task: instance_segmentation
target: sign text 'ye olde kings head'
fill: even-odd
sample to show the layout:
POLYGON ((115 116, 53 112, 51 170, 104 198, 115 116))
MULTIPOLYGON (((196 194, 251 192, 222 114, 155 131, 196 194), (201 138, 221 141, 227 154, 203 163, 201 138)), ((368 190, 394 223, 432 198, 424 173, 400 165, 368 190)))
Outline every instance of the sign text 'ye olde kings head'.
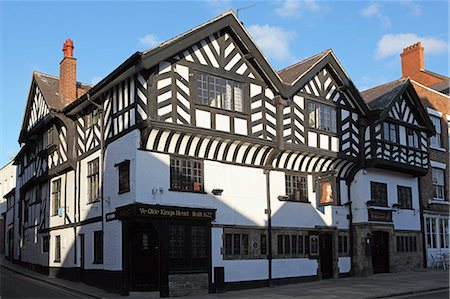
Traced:
POLYGON ((193 210, 177 209, 171 209, 155 207, 141 207, 138 209, 138 213, 143 216, 148 216, 171 217, 183 218, 200 219, 208 219, 212 220, 214 217, 213 212, 209 211, 203 211, 199 210, 197 211, 193 210))

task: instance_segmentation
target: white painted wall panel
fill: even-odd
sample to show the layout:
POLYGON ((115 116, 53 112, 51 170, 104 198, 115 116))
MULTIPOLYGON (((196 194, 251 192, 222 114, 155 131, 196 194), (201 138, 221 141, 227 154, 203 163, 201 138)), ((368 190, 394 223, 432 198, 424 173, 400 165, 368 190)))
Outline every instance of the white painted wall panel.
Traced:
POLYGON ((318 263, 316 259, 298 258, 300 259, 274 259, 272 263, 273 271, 273 278, 295 277, 304 276, 308 276, 317 275, 317 271, 318 263))
POLYGON ((351 258, 349 257, 339 257, 338 259, 338 263, 339 273, 346 273, 350 272, 351 268, 351 258))

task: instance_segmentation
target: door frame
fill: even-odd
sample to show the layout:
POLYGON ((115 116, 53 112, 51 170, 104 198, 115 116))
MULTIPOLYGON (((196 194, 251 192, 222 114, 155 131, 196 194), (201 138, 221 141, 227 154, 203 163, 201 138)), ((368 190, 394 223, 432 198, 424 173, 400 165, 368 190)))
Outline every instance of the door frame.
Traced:
POLYGON ((334 277, 335 273, 334 260, 336 255, 335 252, 336 247, 334 243, 335 243, 334 233, 330 231, 331 232, 321 232, 319 235, 319 267, 322 279, 330 279, 334 277), (331 276, 328 276, 324 277, 324 274, 322 270, 324 266, 325 255, 322 253, 324 253, 322 249, 322 243, 324 239, 324 237, 329 238, 329 242, 331 246, 329 250, 330 258, 329 263, 331 264, 327 265, 331 268, 331 273, 328 274, 331 276))

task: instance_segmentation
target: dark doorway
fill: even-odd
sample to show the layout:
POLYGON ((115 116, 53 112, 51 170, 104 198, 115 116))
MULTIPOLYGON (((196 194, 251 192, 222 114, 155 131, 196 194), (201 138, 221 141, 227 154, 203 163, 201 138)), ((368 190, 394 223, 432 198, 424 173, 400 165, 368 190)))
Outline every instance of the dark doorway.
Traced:
POLYGON ((80 280, 83 281, 84 279, 85 261, 85 235, 83 234, 79 234, 80 246, 80 280))
POLYGON ((131 288, 134 290, 146 290, 155 291, 159 290, 159 281, 160 243, 157 231, 155 229, 152 224, 137 224, 132 231, 130 246, 131 246, 131 259, 130 268, 131 288))
POLYGON ((322 279, 328 279, 333 277, 333 247, 332 236, 329 234, 323 234, 319 236, 320 248, 320 252, 319 250, 320 258, 320 266, 322 277, 322 279))
POLYGON ((371 234, 373 234, 372 243, 372 264, 374 273, 385 273, 389 272, 389 233, 381 231, 376 231, 371 234))
POLYGON ((13 260, 13 246, 14 240, 13 229, 9 229, 8 232, 8 258, 9 260, 13 260))

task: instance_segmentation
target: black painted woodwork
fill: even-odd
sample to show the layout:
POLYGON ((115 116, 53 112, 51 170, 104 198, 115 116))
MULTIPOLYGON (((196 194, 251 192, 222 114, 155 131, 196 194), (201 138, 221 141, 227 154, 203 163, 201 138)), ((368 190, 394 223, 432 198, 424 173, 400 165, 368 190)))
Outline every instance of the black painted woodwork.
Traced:
POLYGON ((374 273, 389 273, 389 233, 381 231, 375 231, 371 233, 373 234, 372 243, 372 265, 374 273))

